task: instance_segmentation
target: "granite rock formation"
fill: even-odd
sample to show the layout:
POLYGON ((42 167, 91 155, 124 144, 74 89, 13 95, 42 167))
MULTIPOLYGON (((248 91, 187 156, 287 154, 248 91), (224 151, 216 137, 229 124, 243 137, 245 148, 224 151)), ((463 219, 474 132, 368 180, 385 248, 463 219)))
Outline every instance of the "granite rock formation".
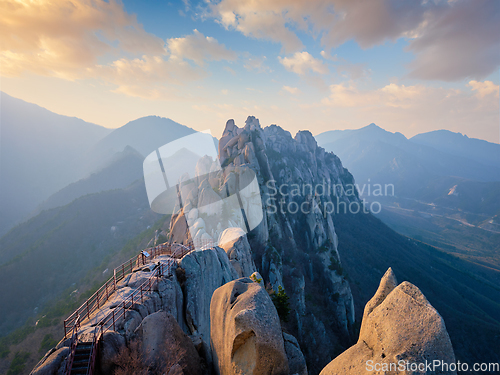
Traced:
POLYGON ((376 371, 398 375, 418 373, 425 374, 440 374, 453 375, 457 372, 443 367, 436 368, 434 373, 426 370, 425 364, 435 361, 442 361, 447 364, 455 364, 455 358, 451 342, 442 318, 416 286, 408 282, 404 282, 398 285, 391 268, 385 274, 374 297, 366 304, 359 339, 356 344, 337 357, 324 368, 320 375, 333 375, 342 374, 349 375, 370 374, 376 371), (414 371, 407 363, 411 366, 422 366, 414 371))
POLYGON ((214 360, 214 366, 218 375, 240 375, 289 374, 287 355, 285 351, 283 336, 277 311, 268 294, 260 285, 248 278, 241 278, 226 284, 215 291, 212 297, 211 306, 211 343, 214 360))

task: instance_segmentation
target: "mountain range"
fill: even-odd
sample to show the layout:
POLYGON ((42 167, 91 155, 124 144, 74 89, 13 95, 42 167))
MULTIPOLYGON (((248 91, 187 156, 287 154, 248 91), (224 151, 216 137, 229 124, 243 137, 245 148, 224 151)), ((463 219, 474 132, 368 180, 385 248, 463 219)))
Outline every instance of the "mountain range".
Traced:
POLYGON ((319 145, 330 151, 334 151, 353 174, 358 185, 393 185, 394 196, 365 197, 369 200, 374 199, 384 200, 403 199, 423 202, 478 214, 486 214, 492 216, 500 213, 500 192, 499 188, 500 176, 500 145, 443 130, 420 134, 408 139, 400 133, 391 133, 373 124, 355 130, 329 131, 316 136, 319 145))
POLYGON ((125 187, 134 180, 141 177, 142 173, 138 173, 137 162, 157 148, 177 138, 193 133, 193 129, 179 124, 169 119, 155 116, 144 117, 130 122, 115 130, 89 123, 79 119, 56 114, 38 106, 12 97, 2 92, 0 97, 1 111, 0 178, 0 236, 4 234, 16 224, 55 204, 65 204, 81 195, 97 192, 111 188, 125 187), (92 175, 105 169, 113 175, 99 181, 92 175), (122 169, 126 162, 124 158, 136 158, 135 166, 128 170, 122 169))
MULTIPOLYGON (((481 362, 497 361, 500 332, 499 273, 494 269, 457 257, 421 241, 400 235, 372 215, 333 215, 330 220, 312 215, 278 214, 267 216, 267 226, 260 226, 248 235, 255 264, 267 282, 284 285, 296 313, 286 327, 296 335, 305 354, 309 369, 314 373, 353 342, 362 314, 362 308, 371 297, 386 269, 392 267, 400 280, 408 280, 419 287, 444 318, 458 359, 481 362), (349 301, 354 301, 354 322, 350 318, 349 301), (333 312, 344 319, 332 319, 333 312)), ((106 130, 80 148, 74 159, 79 161, 81 175, 59 188, 51 187, 50 192, 31 206, 32 217, 13 228, 0 239, 0 283, 9 286, 0 297, 2 301, 0 335, 5 335, 28 321, 44 318, 39 314, 70 296, 73 290, 80 296, 90 292, 97 268, 101 282, 106 276, 105 271, 114 267, 126 242, 157 227, 158 219, 168 224, 169 216, 161 217, 150 210, 142 178, 141 159, 159 146, 195 131, 166 119, 151 116, 133 121, 112 132, 106 130)), ((267 177, 274 175, 281 184, 296 181, 289 176, 301 175, 317 182, 326 170, 345 184, 355 182, 394 183, 396 194, 420 199, 433 190, 432 184, 443 184, 442 192, 431 196, 437 199, 450 188, 445 181, 455 182, 457 193, 473 184, 468 196, 475 196, 476 184, 482 184, 496 194, 495 185, 500 179, 499 166, 483 164, 481 160, 495 153, 496 147, 482 147, 486 154, 475 151, 468 156, 457 155, 431 144, 421 144, 373 125, 357 131, 330 132, 316 137, 318 144, 334 154, 326 154, 318 148, 309 132, 299 132, 293 139, 287 131, 275 126, 262 129, 255 118, 249 117, 247 124, 249 135, 242 144, 228 142, 241 134, 239 129, 228 126, 220 143, 232 144, 238 158, 229 158, 231 165, 248 157, 258 171, 262 190, 267 177)), ((50 326, 59 327, 66 311, 51 316, 50 326)), ((71 143, 72 134, 68 133, 61 142, 71 143)), ((30 335, 25 340, 41 340, 40 336, 30 335)), ((11 123, 15 123, 16 114, 11 111, 11 123)))

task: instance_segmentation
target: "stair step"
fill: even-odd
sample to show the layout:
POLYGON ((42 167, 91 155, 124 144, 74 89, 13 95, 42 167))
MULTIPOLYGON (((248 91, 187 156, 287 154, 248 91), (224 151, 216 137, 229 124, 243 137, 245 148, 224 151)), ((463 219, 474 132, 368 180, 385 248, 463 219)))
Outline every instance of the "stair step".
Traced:
POLYGON ((90 349, 92 346, 92 344, 79 344, 76 346, 76 350, 81 349, 90 349))
POLYGON ((87 366, 89 362, 89 358, 83 358, 85 359, 75 360, 73 362, 73 366, 78 367, 83 366, 87 366))

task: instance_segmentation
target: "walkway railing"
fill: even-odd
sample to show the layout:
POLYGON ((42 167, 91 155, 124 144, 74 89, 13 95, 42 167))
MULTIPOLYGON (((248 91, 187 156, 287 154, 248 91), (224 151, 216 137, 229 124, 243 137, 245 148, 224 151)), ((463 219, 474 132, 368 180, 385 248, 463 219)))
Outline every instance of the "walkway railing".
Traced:
POLYGON ((109 298, 116 290, 118 282, 125 278, 128 274, 132 273, 135 268, 148 263, 157 256, 164 255, 169 255, 177 257, 181 257, 194 249, 192 242, 186 246, 174 243, 174 244, 165 243, 161 245, 143 250, 140 254, 132 258, 114 269, 113 276, 99 289, 90 297, 72 314, 64 321, 64 337, 66 338, 72 331, 77 318, 80 318, 80 323, 87 319, 90 319, 91 314, 102 307, 109 298))
MULTIPOLYGON (((116 289, 116 283, 121 280, 136 267, 150 263, 152 259, 160 255, 167 254, 171 256, 165 263, 158 262, 150 276, 142 284, 95 325, 91 351, 86 375, 92 375, 94 371, 98 346, 101 338, 104 333, 111 329, 115 331, 122 318, 124 322, 126 311, 133 309, 136 304, 143 303, 146 295, 154 291, 154 286, 162 276, 170 276, 173 267, 176 262, 174 258, 180 258, 194 250, 193 244, 183 245, 174 243, 172 244, 164 244, 144 250, 136 257, 131 259, 115 269, 113 277, 106 283, 64 322, 65 338, 68 332, 73 332, 71 343, 71 350, 67 360, 66 375, 70 375, 78 338, 78 330, 80 326, 80 319, 89 319, 91 314, 102 306, 116 289)), ((214 241, 203 241, 197 241, 196 247, 201 250, 215 247, 214 241)))

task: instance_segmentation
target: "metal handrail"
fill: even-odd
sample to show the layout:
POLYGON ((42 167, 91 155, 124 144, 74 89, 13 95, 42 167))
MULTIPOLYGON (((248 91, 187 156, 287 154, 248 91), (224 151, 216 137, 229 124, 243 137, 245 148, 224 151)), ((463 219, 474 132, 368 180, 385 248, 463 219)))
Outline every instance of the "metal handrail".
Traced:
POLYGON ((78 330, 80 325, 79 322, 80 321, 79 316, 75 319, 75 323, 73 327, 73 334, 70 343, 70 352, 68 355, 67 361, 66 363, 65 374, 70 374, 73 362, 75 357, 76 349, 78 342, 78 330))
MULTIPOLYGON (((172 255, 172 244, 166 243, 151 248, 147 248, 137 255, 114 269, 113 276, 100 288, 90 297, 72 314, 68 318, 64 320, 64 337, 66 338, 71 331, 74 325, 74 322, 79 315, 82 320, 89 319, 91 314, 102 307, 109 298, 116 290, 116 284, 132 272, 134 268, 141 265, 145 265, 147 260, 151 260, 160 255, 172 255), (146 257, 145 253, 149 253, 149 257, 146 257)), ((192 244, 188 244, 190 250, 193 248, 192 244)))
MULTIPOLYGON (((168 259, 166 263, 159 262, 156 268, 147 280, 140 285, 141 286, 119 304, 124 309, 117 317, 114 309, 98 322, 94 331, 91 353, 87 369, 87 375, 93 375, 95 364, 98 345, 102 336, 112 327, 116 332, 116 324, 122 317, 125 319, 126 311, 132 309, 138 302, 139 293, 142 304, 144 301, 144 295, 153 291, 154 280, 158 281, 158 279, 164 275, 166 269, 166 276, 169 276, 175 262, 172 258, 182 257, 194 250, 195 246, 191 242, 187 246, 175 243, 171 244, 164 244, 144 250, 135 258, 138 265, 140 256, 144 266, 146 257, 145 252, 149 253, 148 260, 152 259, 157 256, 168 253, 173 257, 168 259), (138 297, 134 302, 134 296, 138 297), (173 247, 175 248, 172 252, 173 247)), ((70 375, 78 341, 78 330, 80 326, 80 315, 76 315, 73 326, 73 334, 70 346, 71 348, 66 365, 66 374, 70 375)), ((86 307, 87 311, 87 318, 90 318, 89 302, 95 295, 98 307, 99 309, 99 290, 80 307, 86 307)), ((214 246, 213 241, 202 241, 200 248, 203 249, 214 246)), ((122 272, 120 280, 125 277, 125 265, 127 262, 118 267, 122 272)), ((65 320, 65 338, 66 336, 66 323, 81 309, 77 309, 69 318, 65 320)), ((114 290, 116 290, 116 270, 115 268, 113 280, 114 290)), ((100 290, 104 288, 107 292, 108 281, 100 290)), ((132 272, 132 263, 130 259, 130 272, 132 272)), ((106 292, 106 300, 110 298, 106 292)))
POLYGON ((94 331, 92 346, 91 350, 91 354, 89 358, 89 362, 88 362, 86 375, 93 375, 95 366, 95 363, 98 344, 99 343, 101 334, 99 332, 97 327, 94 331))

